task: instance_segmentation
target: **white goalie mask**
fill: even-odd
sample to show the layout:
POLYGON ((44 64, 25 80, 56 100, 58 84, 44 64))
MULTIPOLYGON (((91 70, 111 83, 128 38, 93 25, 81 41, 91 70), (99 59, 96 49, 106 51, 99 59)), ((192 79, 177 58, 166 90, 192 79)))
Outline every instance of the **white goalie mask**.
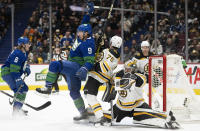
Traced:
POLYGON ((118 36, 117 37, 116 35, 112 37, 110 41, 110 42, 113 47, 120 48, 122 44, 122 38, 118 36))

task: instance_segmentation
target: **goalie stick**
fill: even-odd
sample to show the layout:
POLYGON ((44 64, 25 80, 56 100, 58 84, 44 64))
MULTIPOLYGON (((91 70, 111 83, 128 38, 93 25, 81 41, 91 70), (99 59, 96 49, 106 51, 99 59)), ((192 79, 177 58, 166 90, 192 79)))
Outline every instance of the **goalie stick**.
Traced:
MULTIPOLYGON (((38 107, 35 107, 27 103, 23 102, 23 104, 34 110, 39 111, 46 108, 51 105, 51 101, 49 101, 47 102, 42 105, 38 107)), ((14 98, 14 96, 10 95, 10 94, 5 92, 1 90, 0 92, 12 98, 14 98)))

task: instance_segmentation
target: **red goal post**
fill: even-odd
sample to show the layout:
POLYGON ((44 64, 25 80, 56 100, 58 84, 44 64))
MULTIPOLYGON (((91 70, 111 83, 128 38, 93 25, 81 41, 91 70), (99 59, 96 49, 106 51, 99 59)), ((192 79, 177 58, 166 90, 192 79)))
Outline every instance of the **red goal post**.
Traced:
POLYGON ((149 106, 152 107, 152 91, 153 77, 151 76, 159 77, 157 78, 161 80, 158 80, 162 86, 163 90, 163 111, 166 111, 167 103, 167 93, 166 95, 167 91, 166 92, 167 88, 167 60, 165 55, 161 55, 163 56, 150 56, 149 59, 149 66, 148 70, 149 75, 148 79, 149 83, 149 106), (155 70, 157 69, 154 69, 158 67, 160 70, 161 68, 162 73, 159 74, 154 71, 155 70), (154 62, 156 59, 159 65, 155 65, 154 62))

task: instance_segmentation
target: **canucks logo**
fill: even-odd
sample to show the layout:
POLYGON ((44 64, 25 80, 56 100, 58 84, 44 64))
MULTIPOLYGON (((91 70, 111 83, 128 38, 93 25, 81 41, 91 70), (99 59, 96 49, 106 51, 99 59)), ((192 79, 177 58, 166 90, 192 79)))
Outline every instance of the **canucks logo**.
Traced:
POLYGON ((77 47, 82 43, 77 41, 79 40, 76 39, 73 45, 72 50, 75 51, 77 47))

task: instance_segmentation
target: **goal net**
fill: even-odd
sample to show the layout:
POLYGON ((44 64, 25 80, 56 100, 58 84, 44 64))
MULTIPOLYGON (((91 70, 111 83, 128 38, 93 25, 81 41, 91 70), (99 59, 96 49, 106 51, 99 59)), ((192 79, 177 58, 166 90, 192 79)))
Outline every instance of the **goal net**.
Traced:
POLYGON ((153 109, 161 111, 167 111, 172 110, 179 121, 186 120, 200 120, 200 108, 198 107, 200 104, 199 100, 196 97, 185 72, 182 65, 182 61, 181 56, 173 54, 171 55, 155 56, 151 56, 149 59, 149 88, 148 92, 149 96, 149 104, 153 109))

